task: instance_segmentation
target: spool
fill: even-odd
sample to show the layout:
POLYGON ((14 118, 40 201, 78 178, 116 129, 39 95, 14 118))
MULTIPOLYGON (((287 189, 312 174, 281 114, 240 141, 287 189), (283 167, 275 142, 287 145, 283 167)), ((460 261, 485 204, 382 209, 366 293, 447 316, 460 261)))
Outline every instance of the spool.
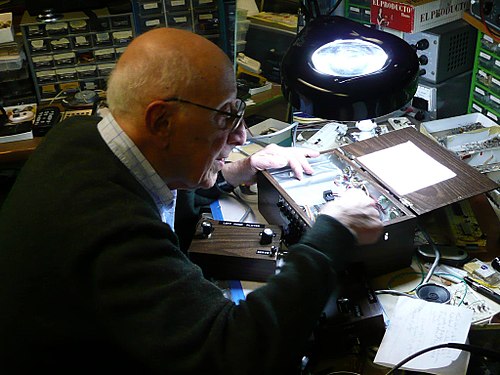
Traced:
POLYGON ((84 90, 76 93, 75 92, 74 99, 78 101, 84 103, 93 103, 97 101, 99 97, 98 97, 97 93, 91 90, 84 90))
POLYGON ((451 300, 451 295, 449 291, 445 287, 435 284, 421 284, 416 290, 416 294, 418 298, 429 302, 442 303, 447 303, 451 300))

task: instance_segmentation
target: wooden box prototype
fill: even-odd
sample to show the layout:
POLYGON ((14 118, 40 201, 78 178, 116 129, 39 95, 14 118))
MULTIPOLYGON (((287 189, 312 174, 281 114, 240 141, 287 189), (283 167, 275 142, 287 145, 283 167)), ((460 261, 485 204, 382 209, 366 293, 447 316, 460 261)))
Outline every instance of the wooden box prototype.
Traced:
POLYGON ((418 216, 448 205, 497 188, 497 184, 460 160, 453 154, 411 127, 408 127, 325 152, 320 158, 310 160, 314 170, 313 176, 306 176, 300 181, 295 179, 288 168, 265 171, 258 175, 259 210, 268 222, 283 227, 283 239, 288 245, 297 242, 305 231, 312 225, 322 206, 328 200, 332 200, 344 190, 353 187, 361 188, 376 200, 384 227, 384 233, 381 239, 374 245, 356 247, 348 256, 350 262, 362 262, 367 273, 372 276, 379 275, 409 266, 414 250, 414 239, 418 216), (363 156, 404 144, 410 143, 451 172, 454 176, 426 187, 400 195, 379 176, 382 169, 372 170, 363 163, 363 156))
POLYGON ((281 235, 280 227, 275 225, 267 225, 256 223, 250 223, 226 221, 219 221, 211 219, 203 219, 198 223, 195 236, 188 251, 190 259, 201 267, 205 276, 221 280, 238 280, 265 281, 276 272, 276 265, 281 235), (262 241, 264 231, 270 231, 271 235, 267 237, 267 241, 262 241), (211 232, 208 236, 204 230, 204 226, 210 226, 211 232))

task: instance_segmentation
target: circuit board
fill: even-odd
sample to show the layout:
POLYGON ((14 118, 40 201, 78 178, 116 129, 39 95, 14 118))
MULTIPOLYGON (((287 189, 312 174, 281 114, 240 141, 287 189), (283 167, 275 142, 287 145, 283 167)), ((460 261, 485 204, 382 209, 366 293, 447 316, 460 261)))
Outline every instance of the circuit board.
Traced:
POLYGON ((460 202, 454 203, 447 207, 445 209, 450 228, 450 233, 453 238, 455 245, 472 249, 486 246, 487 242, 486 237, 482 231, 468 200, 465 200, 460 202))

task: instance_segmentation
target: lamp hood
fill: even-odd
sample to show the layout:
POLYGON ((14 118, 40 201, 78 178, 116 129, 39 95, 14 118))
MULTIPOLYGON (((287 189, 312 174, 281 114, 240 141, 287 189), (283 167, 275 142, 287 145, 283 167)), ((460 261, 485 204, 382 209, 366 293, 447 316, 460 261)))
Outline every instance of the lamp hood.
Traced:
POLYGON ((285 53, 281 64, 282 90, 285 97, 294 108, 317 117, 341 121, 356 121, 383 116, 400 108, 411 100, 416 91, 418 82, 419 62, 415 51, 406 41, 392 34, 367 27, 359 23, 337 16, 320 16, 308 22, 285 53))

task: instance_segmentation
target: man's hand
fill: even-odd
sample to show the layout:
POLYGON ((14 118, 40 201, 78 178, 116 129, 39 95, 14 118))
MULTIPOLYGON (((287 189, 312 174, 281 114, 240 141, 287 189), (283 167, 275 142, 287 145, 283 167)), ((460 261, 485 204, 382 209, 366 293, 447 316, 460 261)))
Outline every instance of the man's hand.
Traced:
POLYGON ((243 184, 252 184, 256 182, 256 175, 258 171, 274 168, 279 168, 289 166, 298 180, 302 179, 303 173, 312 174, 313 171, 307 159, 317 157, 320 155, 318 151, 306 148, 282 147, 275 144, 271 144, 247 158, 230 163, 225 164, 223 170, 223 174, 225 178, 231 185, 236 186, 243 184))
POLYGON ((358 244, 363 245, 375 243, 379 238, 382 233, 383 225, 379 217, 379 213, 376 207, 376 202, 364 192, 360 189, 353 188, 348 190, 335 200, 324 205, 320 213, 328 215, 334 218, 350 230, 356 238, 358 244))

